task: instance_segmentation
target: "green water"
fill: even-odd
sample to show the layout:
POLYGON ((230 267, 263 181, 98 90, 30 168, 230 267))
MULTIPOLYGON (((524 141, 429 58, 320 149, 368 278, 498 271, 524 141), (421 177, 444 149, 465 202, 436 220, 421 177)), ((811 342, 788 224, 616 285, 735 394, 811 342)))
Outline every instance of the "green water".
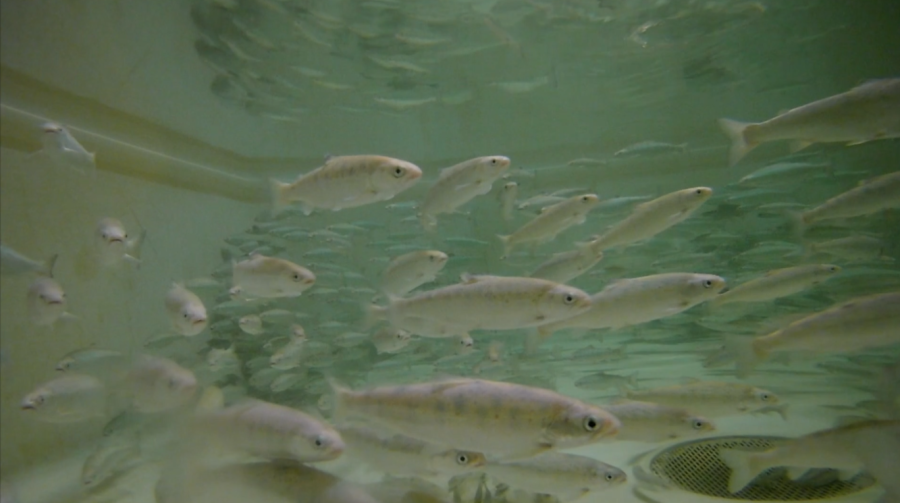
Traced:
MULTIPOLYGON (((82 463, 98 446, 105 425, 127 407, 126 399, 82 422, 42 422, 20 407, 24 396, 61 373, 53 368, 69 352, 92 347, 120 351, 129 362, 145 354, 171 359, 195 375, 199 388, 218 386, 229 404, 251 397, 292 407, 331 421, 329 377, 359 389, 463 376, 545 388, 603 407, 629 388, 646 389, 698 379, 745 383, 772 391, 791 406, 786 420, 775 414, 717 416, 715 430, 702 436, 758 435, 795 437, 834 426, 843 418, 896 419, 898 345, 812 356, 797 352, 769 360, 740 380, 733 364, 708 365, 728 337, 766 335, 802 317, 852 299, 900 290, 900 221, 894 209, 799 228, 795 216, 870 179, 900 170, 897 140, 818 144, 791 155, 787 141, 765 143, 728 168, 729 140, 716 123, 723 117, 755 123, 875 79, 897 77, 900 8, 893 2, 682 0, 317 1, 251 0, 128 2, 8 2, 2 6, 0 178, 1 242, 38 262, 58 253, 52 277, 65 289, 72 320, 36 327, 29 316, 27 292, 37 274, 4 272, 1 282, 0 475, 11 501, 152 501, 152 490, 168 465, 188 408, 142 417, 140 463, 96 490, 81 484, 82 463), (369 337, 383 327, 364 325, 367 304, 386 305, 380 278, 392 258, 416 250, 441 250, 449 257, 436 279, 415 292, 453 285, 465 274, 527 276, 554 254, 569 251, 627 217, 641 202, 691 187, 710 187, 714 195, 684 221, 638 244, 606 250, 598 264, 566 284, 593 295, 619 280, 674 272, 718 274, 731 288, 776 269, 815 263, 838 264, 839 274, 791 296, 712 309, 702 303, 678 314, 632 326, 588 331, 560 331, 537 346, 526 344, 534 329, 471 330, 474 347, 462 350, 458 338, 415 337, 395 353, 378 353, 369 337), (322 165, 327 156, 377 154, 409 161, 422 169, 422 179, 390 200, 339 210, 271 212, 269 178, 287 182, 322 165), (490 191, 439 217, 436 233, 424 232, 416 212, 442 169, 477 156, 506 155, 512 164, 490 191), (297 298, 231 301, 231 264, 253 251, 288 259, 316 273, 316 284, 297 298), (522 245, 505 259, 498 235, 511 234, 561 197, 592 192, 602 201, 584 220, 537 246, 522 245), (127 262, 104 270, 91 257, 97 220, 118 217, 133 238, 146 230, 138 268, 127 262), (173 282, 186 283, 205 303, 209 327, 194 337, 174 336, 162 301, 173 282), (62 123, 96 160, 96 175, 41 156, 41 123, 62 123), (302 324, 308 339, 298 364, 272 369, 269 357, 288 341, 292 324, 302 324), (847 237, 870 239, 861 255, 822 253, 824 242, 847 237), (634 378, 593 390, 574 383, 598 371, 634 378), (752 183, 740 181, 767 166, 787 162, 803 164, 752 183), (511 220, 503 218, 503 186, 518 184, 511 220), (263 333, 242 332, 237 320, 261 314, 263 333), (208 354, 231 348, 237 361, 211 367, 208 354), (628 155, 616 153, 643 142, 662 143, 628 155)), ((664 442, 612 441, 570 451, 622 468, 630 479, 617 488, 589 493, 581 501, 639 501, 633 456, 669 446, 664 442)), ((357 485, 376 483, 384 474, 347 454, 317 467, 357 485)), ((651 493, 656 501, 700 501, 671 486, 651 493)), ((478 500, 504 501, 497 480, 487 478, 478 500)), ((446 474, 431 479, 451 502, 446 474)), ((874 487, 852 501, 878 501, 880 489, 874 487)), ((284 494, 252 494, 267 501, 289 501, 284 494)), ((226 498, 206 484, 210 493, 195 500, 226 498)))

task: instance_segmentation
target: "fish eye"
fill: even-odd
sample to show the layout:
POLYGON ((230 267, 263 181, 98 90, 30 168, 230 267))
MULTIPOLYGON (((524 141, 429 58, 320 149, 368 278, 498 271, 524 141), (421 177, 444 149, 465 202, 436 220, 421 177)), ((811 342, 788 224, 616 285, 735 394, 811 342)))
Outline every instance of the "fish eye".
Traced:
POLYGON ((498 162, 496 158, 492 158, 490 162, 492 165, 496 165, 498 162))
POLYGON ((403 176, 405 172, 405 171, 402 167, 398 166, 396 167, 395 167, 393 172, 395 177, 398 178, 403 176))
POLYGON ((608 472, 605 476, 605 478, 606 480, 611 482, 612 481, 616 478, 615 477, 613 474, 609 473, 608 472))
POLYGON ((575 301, 575 297, 573 295, 569 294, 567 294, 564 298, 564 302, 567 304, 571 304, 575 301))
POLYGON ((760 399, 763 401, 768 401, 770 398, 770 394, 768 393, 763 393, 760 395, 760 399))
POLYGON ((293 278, 295 281, 299 281, 301 278, 300 274, 296 272, 293 274, 293 278))
POLYGON ((703 284, 704 284, 704 287, 708 288, 712 287, 713 283, 712 280, 705 280, 703 284))
POLYGON ((317 436, 314 441, 314 445, 319 448, 323 447, 325 444, 324 438, 320 436, 317 436))
POLYGON ((693 424, 694 429, 695 429, 699 430, 703 428, 704 424, 703 422, 699 420, 695 420, 693 424))
POLYGON ((176 389, 178 385, 178 383, 176 379, 172 378, 173 379, 169 379, 167 384, 169 389, 176 389))
POLYGON ((46 301, 46 297, 42 292, 40 295, 39 293, 39 298, 46 301))
POLYGON ((396 334, 396 338, 399 339, 403 339, 403 337, 402 333, 399 332, 396 334))
POLYGON ((457 463, 461 465, 465 465, 468 464, 469 460, 468 456, 464 453, 460 453, 457 457, 456 459, 457 463))
POLYGON ((703 190, 701 189, 696 189, 695 193, 699 195, 701 195, 703 192, 703 190))
POLYGON ((186 313, 183 313, 184 320, 185 319, 189 319, 189 314, 185 312, 186 313))
POLYGON ((587 416, 583 422, 583 426, 586 431, 592 432, 596 430, 600 427, 600 423, 597 419, 592 416, 587 416))
POLYGON ((585 202, 589 201, 589 196, 582 196, 581 200, 585 202))

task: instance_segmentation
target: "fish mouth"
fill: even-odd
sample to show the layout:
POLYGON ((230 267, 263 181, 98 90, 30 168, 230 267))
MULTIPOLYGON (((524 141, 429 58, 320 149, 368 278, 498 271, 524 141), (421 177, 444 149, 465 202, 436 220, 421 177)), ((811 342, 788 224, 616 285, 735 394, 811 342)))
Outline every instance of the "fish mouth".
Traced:
POLYGON ((29 403, 24 403, 21 405, 21 409, 24 410, 35 410, 36 408, 37 407, 33 404, 29 403))
POLYGON ((191 324, 194 326, 200 325, 206 323, 207 320, 204 318, 200 319, 197 319, 192 321, 191 324))
POLYGON ((120 243, 124 244, 124 239, 120 238, 111 238, 107 241, 111 244, 114 243, 120 243))
POLYGON ((51 305, 62 305, 64 301, 60 300, 48 300, 47 299, 46 304, 51 305))

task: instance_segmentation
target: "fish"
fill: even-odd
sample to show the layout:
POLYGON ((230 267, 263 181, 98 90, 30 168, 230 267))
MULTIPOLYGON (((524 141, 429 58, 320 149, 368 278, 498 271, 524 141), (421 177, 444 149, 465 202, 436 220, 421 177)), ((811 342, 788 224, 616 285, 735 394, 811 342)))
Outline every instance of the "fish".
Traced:
POLYGON ((305 333, 301 327, 300 331, 294 330, 291 337, 286 344, 273 353, 269 360, 270 366, 275 369, 286 370, 293 368, 299 365, 303 350, 308 340, 305 333))
POLYGON ((316 283, 316 276, 310 270, 284 259, 266 256, 259 253, 252 252, 248 259, 238 262, 233 262, 233 287, 241 288, 241 295, 251 297, 268 298, 297 297, 316 283))
POLYGON ((627 474, 620 469, 589 457, 566 453, 548 452, 529 459, 501 462, 488 462, 482 469, 493 478, 513 488, 541 494, 549 494, 559 497, 561 501, 569 501, 584 497, 595 492, 611 489, 626 484, 627 474))
POLYGON ((298 178, 292 184, 271 180, 274 203, 274 209, 276 213, 293 202, 299 202, 304 214, 309 215, 316 209, 328 209, 335 211, 393 199, 396 195, 413 186, 422 177, 422 170, 411 162, 375 155, 356 155, 350 156, 332 157, 326 160, 324 165, 298 178))
POLYGON ((174 282, 163 301, 173 330, 181 335, 190 337, 201 333, 208 326, 208 319, 205 306, 198 296, 180 284, 174 282))
POLYGON ((238 320, 238 327, 245 333, 252 335, 258 335, 264 332, 262 320, 259 315, 253 314, 249 315, 245 315, 238 320))
POLYGON ((893 258, 886 256, 885 252, 888 248, 888 243, 873 237, 859 235, 861 236, 851 236, 825 241, 807 243, 807 247, 810 254, 821 253, 832 255, 850 261, 865 261, 874 260, 893 261, 893 258))
POLYGON ((398 386, 384 386, 362 391, 353 391, 331 382, 335 402, 334 417, 338 420, 360 418, 368 425, 376 425, 428 442, 505 458, 528 457, 553 449, 572 448, 597 442, 615 436, 621 423, 613 416, 600 408, 549 390, 508 383, 474 379, 449 379, 398 386))
POLYGON ((674 315, 715 297, 726 285, 725 279, 715 275, 688 273, 667 273, 615 281, 591 297, 590 308, 582 313, 554 323, 548 323, 538 327, 539 336, 546 337, 560 329, 573 327, 593 329, 606 328, 620 328, 674 315))
POLYGON ((491 86, 511 94, 518 94, 530 92, 550 84, 550 76, 546 75, 543 75, 530 80, 522 81, 515 81, 493 82, 488 85, 491 86))
POLYGON ((587 272, 603 258, 603 252, 595 249, 591 244, 597 242, 595 240, 579 246, 576 250, 555 254, 537 267, 530 277, 539 278, 562 283, 566 283, 578 277, 587 272))
POLYGON ((760 302, 774 299, 794 294, 827 280, 840 272, 843 268, 832 264, 810 264, 769 271, 763 276, 743 283, 716 296, 709 303, 711 307, 716 307, 733 302, 760 302))
POLYGON ((527 243, 542 243, 552 240, 556 235, 572 226, 582 224, 586 219, 586 214, 600 202, 596 194, 583 194, 568 198, 553 205, 543 208, 539 215, 510 235, 497 235, 504 247, 504 257, 508 257, 516 245, 527 243))
POLYGON ((599 390, 607 389, 611 387, 615 387, 621 390, 628 388, 632 388, 637 386, 637 373, 626 376, 614 374, 610 374, 602 371, 587 375, 578 379, 574 383, 575 386, 582 389, 599 390))
POLYGON ((437 225, 437 215, 444 213, 451 213, 478 196, 486 194, 491 190, 493 182, 502 175, 510 165, 510 158, 502 156, 486 156, 468 160, 442 170, 437 181, 431 186, 420 207, 418 216, 423 227, 426 231, 433 232, 437 225))
POLYGON ((337 428, 347 447, 348 455, 361 460, 379 471, 394 475, 403 475, 448 476, 464 473, 481 467, 486 461, 485 456, 479 452, 452 449, 444 450, 440 447, 421 440, 400 434, 385 435, 365 427, 346 425, 337 428))
POLYGON ((34 260, 6 245, 0 244, 0 273, 7 275, 15 275, 28 273, 32 273, 53 278, 53 270, 58 257, 58 253, 53 255, 43 262, 34 260))
POLYGON ((138 236, 130 239, 121 221, 113 218, 103 218, 96 224, 94 235, 94 241, 97 259, 102 267, 113 267, 125 262, 139 268, 141 263, 141 247, 146 237, 146 230, 138 236))
POLYGON ((102 439, 94 450, 85 460, 82 466, 81 483, 87 487, 97 487, 112 478, 136 466, 141 459, 141 452, 137 437, 134 433, 124 438, 108 437, 102 439))
POLYGON ((124 379, 135 410, 144 413, 156 413, 170 410, 183 406, 193 398, 197 389, 197 380, 191 371, 166 358, 144 355, 137 360, 124 379))
POLYGON ((809 225, 824 220, 855 217, 893 208, 900 208, 900 171, 898 171, 861 182, 857 187, 834 197, 822 204, 801 214, 800 219, 803 225, 809 225))
POLYGON ((504 185, 500 194, 501 206, 501 215, 504 221, 508 222, 513 219, 516 200, 518 193, 518 183, 514 182, 508 182, 504 185))
POLYGON ((236 372, 240 366, 240 361, 235 354, 235 348, 233 344, 226 349, 218 348, 213 348, 207 353, 206 362, 210 370, 214 372, 236 372))
POLYGON ((727 119, 719 119, 719 125, 732 142, 728 163, 733 166, 755 147, 762 143, 779 140, 794 140, 792 151, 798 151, 814 143, 839 142, 854 145, 880 139, 900 137, 900 79, 893 78, 869 81, 846 92, 828 97, 787 111, 761 123, 745 123, 727 119))
POLYGON ((72 372, 93 375, 99 374, 103 376, 109 376, 110 373, 117 374, 121 373, 130 363, 126 355, 118 351, 96 348, 87 348, 73 351, 63 356, 56 364, 55 369, 61 372, 72 372))
POLYGON ((389 354, 398 352, 407 347, 411 339, 410 334, 403 330, 394 329, 390 327, 385 327, 372 335, 371 340, 375 347, 378 354, 388 353, 389 354))
POLYGON ((238 451, 258 457, 273 460, 282 459, 305 463, 338 459, 345 449, 345 444, 338 432, 329 425, 298 410, 273 403, 252 399, 221 409, 200 414, 195 417, 192 432, 196 435, 192 440, 230 451, 238 451))
POLYGON ((900 451, 900 420, 870 420, 836 428, 817 431, 807 435, 785 441, 766 451, 756 452, 727 449, 720 451, 720 458, 731 470, 728 487, 732 493, 737 493, 747 486, 762 472, 772 467, 787 466, 789 478, 796 479, 809 469, 822 468, 838 470, 838 477, 843 480, 851 478, 861 471, 867 470, 887 483, 896 477, 896 453, 900 451))
POLYGON ((27 308, 30 320, 36 326, 52 326, 59 320, 65 321, 76 320, 75 316, 66 311, 67 305, 66 295, 61 285, 50 277, 41 276, 34 280, 29 287, 27 294, 27 308))
POLYGON ((739 375, 745 376, 758 364, 775 352, 800 351, 814 353, 844 353, 891 345, 900 342, 900 333, 897 329, 900 323, 900 291, 855 298, 835 305, 828 309, 807 316, 769 334, 752 338, 732 338, 726 341, 726 350, 735 357, 739 375))
POLYGON ((652 155, 656 155, 668 153, 686 153, 688 144, 687 143, 677 144, 655 141, 643 141, 628 146, 615 152, 612 156, 622 158, 652 155))
POLYGON ((35 419, 42 422, 57 423, 69 423, 104 417, 107 411, 107 389, 101 381, 92 376, 75 374, 67 374, 61 377, 45 382, 24 397, 21 403, 21 408, 33 415, 35 419))
POLYGON ((604 406, 606 409, 621 421, 622 428, 617 436, 617 440, 627 440, 645 442, 660 442, 687 437, 692 437, 705 434, 715 430, 716 426, 712 421, 702 416, 694 414, 683 408, 647 402, 627 400, 604 406))
POLYGON ((197 469, 185 470, 181 464, 175 464, 172 470, 166 471, 157 484, 155 492, 158 503, 235 503, 289 501, 295 503, 381 503, 357 485, 331 474, 300 463, 279 460, 268 462, 230 463, 211 469, 197 469))
POLYGON ((780 397, 768 390, 740 383, 696 380, 685 384, 639 390, 627 390, 623 396, 630 400, 649 402, 670 407, 683 408, 705 417, 719 417, 752 412, 759 409, 781 403, 780 397))
POLYGON ((751 187, 770 184, 781 184, 802 181, 809 178, 811 173, 817 173, 830 170, 831 165, 826 162, 788 162, 780 162, 763 167, 741 178, 738 182, 739 185, 751 187))
POLYGON ((35 153, 47 156, 53 162, 58 165, 68 167, 87 175, 96 176, 95 154, 87 151, 74 137, 66 127, 54 122, 45 122, 41 127, 42 132, 41 137, 42 149, 35 153))
POLYGON ((404 295, 424 284, 434 281, 447 262, 449 256, 445 253, 437 250, 421 250, 408 253, 394 258, 382 274, 381 288, 384 293, 390 296, 399 297, 404 295))
POLYGON ((611 248, 627 245, 648 239, 687 219, 704 203, 712 196, 713 190, 707 187, 694 187, 673 192, 636 206, 631 214, 619 223, 613 226, 598 238, 598 242, 592 245, 600 251, 604 251, 611 248))
POLYGON ((487 276, 464 276, 461 283, 423 292, 407 298, 392 298, 388 306, 369 306, 369 322, 385 318, 393 328, 405 330, 412 334, 428 337, 449 337, 467 334, 471 330, 507 330, 532 327, 568 318, 587 310, 590 305, 590 297, 583 291, 550 281, 534 278, 487 276))

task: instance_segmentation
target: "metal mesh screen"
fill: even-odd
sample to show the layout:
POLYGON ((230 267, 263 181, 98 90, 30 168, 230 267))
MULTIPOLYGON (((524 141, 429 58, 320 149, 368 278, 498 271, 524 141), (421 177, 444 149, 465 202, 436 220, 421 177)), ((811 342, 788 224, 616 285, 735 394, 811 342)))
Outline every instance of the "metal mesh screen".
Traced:
POLYGON ((732 494, 727 487, 731 471, 719 457, 720 450, 737 449, 752 451, 763 451, 778 445, 785 440, 775 437, 749 437, 721 437, 676 445, 658 454, 650 463, 650 468, 653 473, 688 491, 715 497, 737 500, 799 501, 825 499, 858 492, 871 486, 876 481, 863 473, 850 480, 840 481, 833 471, 821 471, 813 476, 794 480, 788 479, 786 467, 772 468, 762 473, 739 492, 732 494))

